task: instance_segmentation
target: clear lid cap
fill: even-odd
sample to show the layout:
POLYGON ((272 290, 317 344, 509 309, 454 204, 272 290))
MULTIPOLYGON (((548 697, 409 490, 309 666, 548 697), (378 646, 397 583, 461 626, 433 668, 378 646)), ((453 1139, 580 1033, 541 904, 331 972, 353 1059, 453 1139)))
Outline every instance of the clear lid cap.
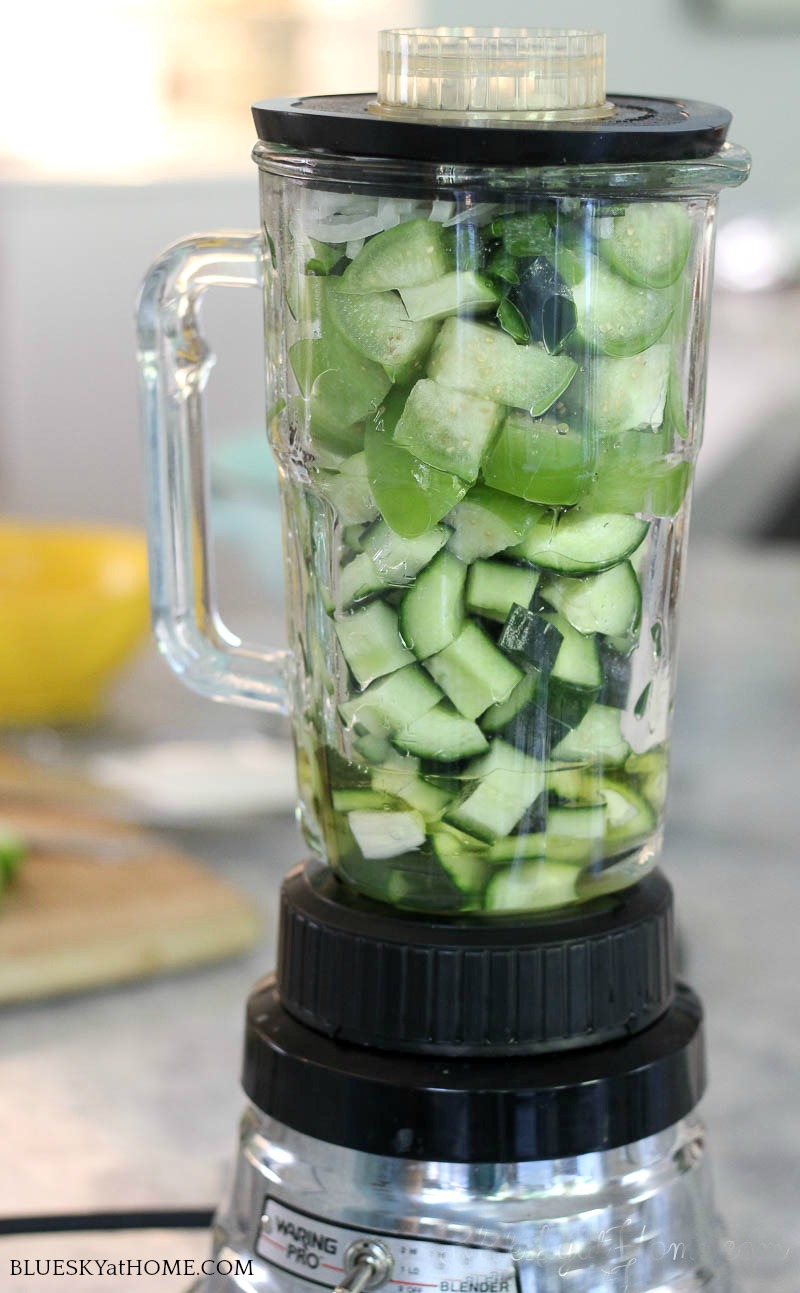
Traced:
POLYGON ((611 116, 615 107, 606 101, 605 72, 605 33, 571 29, 445 27, 394 29, 379 31, 379 70, 377 99, 369 108, 379 114, 410 119, 506 124, 516 121, 584 121, 611 116))

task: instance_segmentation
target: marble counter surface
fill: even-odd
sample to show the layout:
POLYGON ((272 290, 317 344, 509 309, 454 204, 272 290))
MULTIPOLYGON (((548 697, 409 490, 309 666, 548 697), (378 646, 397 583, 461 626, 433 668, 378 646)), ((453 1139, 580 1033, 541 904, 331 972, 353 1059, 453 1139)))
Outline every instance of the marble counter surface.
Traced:
MULTIPOLYGON (((707 1007, 711 1086, 703 1107, 711 1138, 719 1205, 727 1221, 732 1259, 745 1293, 795 1293, 800 1275, 800 937, 800 735, 800 553, 789 548, 713 548, 704 541, 691 550, 687 580, 665 865, 675 886, 686 973, 707 1007)), ((0 1216, 100 1209, 212 1206, 218 1198, 232 1152, 241 1099, 237 1084, 244 998, 253 981, 272 965, 278 885, 287 868, 303 855, 292 819, 283 817, 216 833, 174 833, 182 842, 251 896, 264 915, 264 939, 252 954, 234 963, 110 991, 3 1011, 0 1035, 0 1216)), ((241 731, 255 722, 248 714, 214 708, 182 691, 153 653, 145 657, 117 697, 115 723, 146 731, 149 715, 170 714, 174 730, 241 731)), ((52 1293, 46 1278, 10 1282, 8 1257, 107 1253, 110 1239, 63 1238, 0 1240, 0 1292, 20 1288, 52 1293)), ((206 1240, 196 1233, 172 1237, 114 1236, 116 1251, 202 1258, 206 1240)), ((69 1292, 118 1293, 134 1281, 69 1280, 69 1292)), ((185 1278, 147 1279, 154 1293, 183 1289, 185 1278)), ((54 1277, 52 1290, 68 1286, 54 1277)))

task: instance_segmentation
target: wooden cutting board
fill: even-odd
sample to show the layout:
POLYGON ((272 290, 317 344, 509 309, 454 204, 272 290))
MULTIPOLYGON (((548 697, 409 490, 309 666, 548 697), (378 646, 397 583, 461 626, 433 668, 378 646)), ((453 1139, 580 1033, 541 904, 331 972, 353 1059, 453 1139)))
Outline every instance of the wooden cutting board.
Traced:
POLYGON ((251 905, 215 875, 145 831, 112 823, 98 816, 35 804, 0 804, 0 820, 40 843, 25 861, 16 880, 0 895, 0 1003, 64 994, 210 962, 239 953, 252 946, 259 936, 260 922, 251 905))

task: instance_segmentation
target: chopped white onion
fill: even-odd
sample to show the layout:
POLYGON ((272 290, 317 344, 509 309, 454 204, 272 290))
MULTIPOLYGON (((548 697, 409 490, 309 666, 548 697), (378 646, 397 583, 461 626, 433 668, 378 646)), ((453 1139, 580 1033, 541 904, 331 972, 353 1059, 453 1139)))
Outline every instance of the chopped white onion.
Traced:
POLYGON ((437 199, 433 201, 428 219, 435 222, 444 222, 450 219, 456 213, 456 205, 453 201, 442 199, 437 199))
POLYGON ((490 222, 500 209, 498 205, 493 203, 477 203, 464 209, 457 214, 443 221, 443 227, 455 226, 467 222, 472 222, 480 226, 490 222))

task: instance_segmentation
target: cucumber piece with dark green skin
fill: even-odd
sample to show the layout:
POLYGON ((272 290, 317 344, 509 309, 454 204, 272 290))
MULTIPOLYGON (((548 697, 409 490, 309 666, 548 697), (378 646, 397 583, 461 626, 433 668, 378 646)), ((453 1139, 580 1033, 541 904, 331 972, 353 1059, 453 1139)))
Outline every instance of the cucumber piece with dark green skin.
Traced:
POLYGON ((557 656, 537 699, 556 723, 568 728, 577 726, 594 703, 603 683, 603 677, 596 637, 582 635, 558 612, 552 614, 546 613, 541 617, 548 620, 558 629, 563 639, 557 656))
POLYGON ((622 779, 614 780, 607 778, 601 784, 601 791, 606 803, 605 847, 608 856, 628 848, 632 848, 646 840, 655 831, 657 824, 656 814, 650 803, 629 782, 622 779))
POLYGON ((490 488, 485 485, 475 485, 445 519, 452 530, 448 543, 449 550, 462 561, 469 564, 481 558, 486 558, 521 541, 538 515, 538 510, 516 497, 490 488))
POLYGON ((586 512, 576 509, 562 514, 547 512, 537 519, 522 542, 508 552, 510 556, 517 557, 537 567, 560 574, 588 574, 603 571, 623 561, 636 550, 648 531, 649 523, 631 515, 586 512))
POLYGON ((473 483, 477 478, 482 462, 498 428, 503 412, 500 406, 488 399, 443 385, 434 380, 424 379, 416 383, 410 393, 394 430, 393 441, 435 469, 455 474, 468 483, 473 483))
POLYGON ((539 572, 529 567, 517 566, 501 561, 476 560, 469 568, 466 585, 466 607, 468 611, 484 618, 504 624, 513 605, 528 606, 534 596, 540 576, 539 572))
POLYGON ((445 821, 477 839, 490 843, 509 834, 544 789, 545 770, 539 761, 499 740, 494 740, 488 753, 468 766, 466 790, 462 799, 451 806, 444 815, 445 821))
POLYGON ((393 735, 392 742, 398 750, 435 762, 451 763, 476 756, 488 749, 488 741, 475 722, 465 718, 451 706, 442 703, 410 724, 402 728, 393 735))
POLYGON ((540 345, 519 345, 508 335, 497 328, 463 319, 451 318, 445 321, 434 344, 428 364, 428 375, 445 387, 502 405, 524 409, 535 417, 544 414, 567 388, 578 370, 576 362, 567 355, 551 355, 540 345))
POLYGON ((513 605, 505 622, 498 644, 505 653, 520 663, 526 663, 535 667, 541 675, 550 673, 561 650, 563 635, 555 623, 523 606, 513 605))
POLYGON ((431 836, 433 847, 440 863, 460 892, 466 895, 480 895, 490 874, 490 870, 487 866, 488 852, 484 847, 476 847, 476 841, 466 834, 444 824, 440 824, 431 836))
POLYGON ((453 642, 464 626, 464 589, 468 568, 447 550, 442 550, 417 577, 413 585, 404 596, 400 605, 399 622, 403 640, 419 659, 424 659, 442 650, 453 642))
POLYGON ((436 323, 429 321, 416 322, 410 319, 399 296, 393 292, 353 294, 343 290, 338 279, 329 279, 326 283, 326 305, 331 321, 359 353, 381 366, 393 382, 406 384, 422 372, 424 361, 433 343, 437 330, 436 323))
POLYGON ((591 485, 594 466, 594 449, 591 437, 572 427, 565 421, 550 415, 535 420, 522 412, 515 410, 509 413, 483 465, 482 476, 486 483, 494 488, 544 506, 573 506, 591 485))
POLYGON ((603 674, 603 685, 597 698, 598 703, 621 710, 627 708, 631 684, 633 664, 631 656, 631 652, 635 643, 631 642, 628 650, 621 652, 601 637, 598 641, 598 648, 600 655, 603 674))
POLYGON ((468 620, 458 637, 446 648, 425 661, 425 667, 459 711, 465 718, 476 719, 493 704, 506 699, 522 676, 520 671, 475 622, 468 620))
POLYGON ((449 512, 467 492, 469 484, 453 473, 434 469, 394 442, 393 433, 406 402, 407 392, 395 387, 366 426, 364 441, 368 480, 373 497, 387 524, 402 538, 413 539, 428 531, 449 512))
MULTIPOLYGON (((542 680, 542 674, 534 667, 526 667, 523 676, 505 701, 496 703, 487 709, 481 719, 481 726, 484 732, 494 735, 507 733, 515 719, 534 701, 542 680)), ((520 742, 520 749, 524 744, 520 742)))
POLYGON ((567 576, 553 576, 543 581, 538 589, 541 598, 566 617, 570 624, 582 634, 600 633, 607 636, 620 637, 636 633, 641 619, 642 596, 638 579, 629 561, 625 560, 600 573, 579 578, 567 576))
POLYGON ((574 343, 585 345, 602 354, 618 357, 633 356, 646 350, 662 337, 673 315, 674 307, 670 294, 660 290, 635 286, 615 274, 594 257, 584 279, 572 290, 577 319, 574 343))
POLYGON ((543 911, 556 909, 574 902, 579 871, 577 867, 554 861, 547 860, 528 862, 524 865, 498 869, 488 883, 483 905, 485 911, 495 913, 505 913, 543 911))
POLYGON ((351 293, 368 293, 422 286, 441 278, 450 268, 443 243, 441 226, 435 222, 422 219, 414 219, 397 225, 370 238, 340 278, 342 290, 351 293))
POLYGON ((557 353, 574 333, 578 322, 578 313, 570 288, 558 272, 552 259, 546 256, 538 256, 524 266, 519 275, 519 284, 512 297, 526 322, 533 340, 541 341, 548 353, 557 353))
POLYGON ((622 766, 630 755, 630 746, 621 734, 621 710, 598 703, 591 706, 580 723, 563 738, 553 751, 553 758, 564 761, 584 761, 605 766, 622 766))
POLYGON ((678 202, 627 203, 622 215, 615 217, 611 236, 598 239, 597 247, 600 255, 615 271, 630 282, 642 287, 665 288, 676 282, 686 264, 692 240, 692 227, 690 215, 678 202))

